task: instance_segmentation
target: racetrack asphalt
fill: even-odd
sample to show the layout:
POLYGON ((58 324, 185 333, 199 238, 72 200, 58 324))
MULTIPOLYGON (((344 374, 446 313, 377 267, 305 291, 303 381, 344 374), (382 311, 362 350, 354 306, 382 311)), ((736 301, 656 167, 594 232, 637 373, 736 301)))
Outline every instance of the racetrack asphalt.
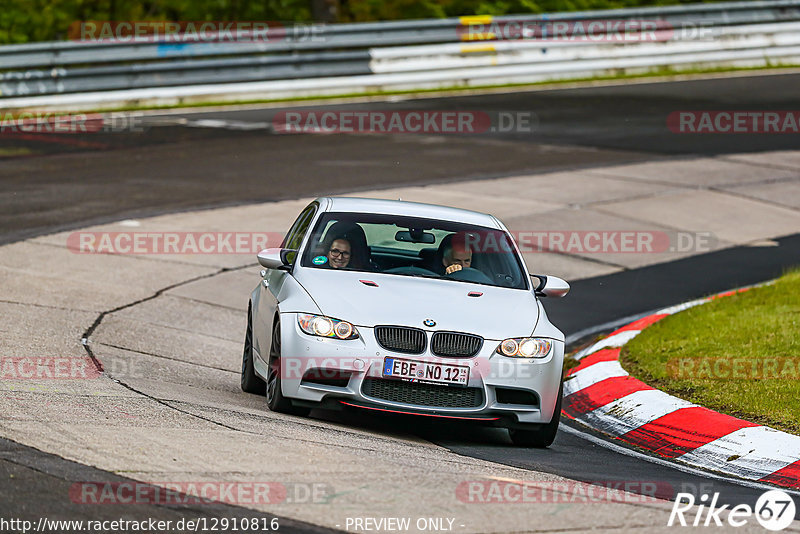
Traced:
MULTIPOLYGON (((494 114, 500 111, 534 113, 537 125, 529 132, 437 135, 433 134, 319 135, 275 135, 265 129, 247 130, 212 127, 175 126, 176 119, 233 121, 255 124, 269 123, 281 108, 204 112, 187 111, 143 118, 141 131, 59 135, 18 135, 6 129, 0 139, 0 244, 35 235, 129 217, 141 217, 166 212, 384 188, 546 172, 693 155, 705 156, 798 148, 796 136, 747 134, 725 135, 673 134, 666 125, 669 113, 684 110, 787 110, 795 107, 800 74, 783 74, 725 77, 665 83, 629 83, 591 87, 352 104, 323 104, 312 109, 368 110, 469 110, 494 114)), ((288 109, 311 109, 312 105, 298 104, 288 109)))
MULTIPOLYGON (((13 518, 37 524, 42 516, 50 520, 97 521, 113 521, 121 518, 136 519, 152 518, 159 521, 171 521, 175 524, 182 520, 204 518, 248 520, 255 519, 268 523, 276 516, 218 502, 191 503, 185 494, 182 498, 188 500, 186 504, 175 502, 137 504, 136 514, 131 514, 131 504, 117 502, 100 505, 84 504, 68 497, 76 495, 74 486, 87 481, 100 484, 118 484, 133 483, 131 479, 75 462, 0 438, 0 477, 4 482, 0 487, 0 512, 5 520, 13 518)), ((281 530, 310 534, 336 532, 335 530, 288 519, 279 518, 281 530)), ((53 529, 47 531, 71 532, 79 529, 53 529)))
MULTIPOLYGON (((675 155, 735 153, 798 147, 792 136, 677 136, 664 130, 665 115, 679 109, 789 109, 796 98, 798 75, 789 75, 623 86, 401 102, 390 106, 404 108, 533 110, 540 118, 540 129, 535 136, 448 137, 445 144, 429 140, 437 136, 288 136, 219 129, 189 129, 178 126, 155 126, 140 133, 91 137, 95 146, 0 138, 0 147, 22 147, 43 155, 0 159, 2 242, 103 221, 166 212, 356 190, 607 165, 614 163, 655 160, 675 155)), ((671 262, 577 281, 568 300, 545 303, 552 320, 568 333, 717 291, 770 279, 787 267, 800 263, 800 235, 779 239, 777 247, 737 247, 671 262)), ((505 446, 491 430, 472 431, 456 425, 444 432, 423 426, 419 434, 460 454, 589 481, 606 479, 671 481, 676 489, 683 486, 722 492, 722 502, 752 503, 761 491, 684 473, 605 449, 571 433, 561 432, 552 449, 541 454, 505 446), (575 461, 591 453, 591 461, 575 461)), ((243 110, 202 115, 232 120, 268 121, 274 111, 243 110)), ((2 463, 9 472, 27 464, 20 460, 32 450, 7 444, 2 463)), ((49 487, 47 470, 34 469, 25 476, 28 488, 49 487)), ((4 507, 22 509, 25 491, 12 494, 4 507)), ((351 108, 385 108, 386 104, 351 104, 351 108)))

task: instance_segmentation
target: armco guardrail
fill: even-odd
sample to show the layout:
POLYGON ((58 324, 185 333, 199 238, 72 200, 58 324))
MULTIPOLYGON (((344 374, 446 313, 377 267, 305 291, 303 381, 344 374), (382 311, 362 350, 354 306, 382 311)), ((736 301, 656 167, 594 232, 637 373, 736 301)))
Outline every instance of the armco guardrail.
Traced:
POLYGON ((204 99, 235 100, 377 90, 519 83, 667 67, 800 63, 800 0, 778 0, 754 2, 733 2, 619 10, 498 17, 479 17, 314 26, 302 25, 269 30, 266 37, 243 34, 231 42, 216 42, 206 34, 199 42, 182 42, 175 35, 154 40, 49 42, 0 47, 0 107, 59 106, 92 107, 93 102, 100 104, 190 101, 204 99))

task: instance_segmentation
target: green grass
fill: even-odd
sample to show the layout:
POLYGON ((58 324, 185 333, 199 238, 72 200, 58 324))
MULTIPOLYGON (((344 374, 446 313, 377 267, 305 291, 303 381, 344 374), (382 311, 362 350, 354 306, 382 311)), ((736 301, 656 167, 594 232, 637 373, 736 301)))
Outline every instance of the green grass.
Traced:
POLYGON ((621 358, 622 366, 636 377, 657 388, 711 409, 794 433, 800 433, 800 355, 800 270, 788 273, 772 284, 713 301, 665 318, 645 330, 623 347, 621 358), (777 369, 767 367, 766 372, 775 378, 764 378, 758 366, 774 362, 780 358, 777 369), (737 378, 729 364, 736 360, 742 361, 737 378), (722 366, 706 365, 712 359, 724 359, 722 366), (753 378, 747 377, 754 365, 758 369, 753 378), (685 367, 676 366, 676 360, 681 361, 685 367))
POLYGON ((22 156, 26 156, 35 154, 35 152, 30 149, 22 147, 0 147, 0 158, 15 157, 22 156))

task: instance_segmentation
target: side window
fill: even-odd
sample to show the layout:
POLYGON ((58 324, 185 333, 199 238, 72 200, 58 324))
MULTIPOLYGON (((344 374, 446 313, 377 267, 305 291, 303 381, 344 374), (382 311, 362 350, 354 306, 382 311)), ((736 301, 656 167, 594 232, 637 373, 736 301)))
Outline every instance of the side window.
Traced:
MULTIPOLYGON (((292 249, 296 250, 300 247, 318 206, 314 203, 303 211, 292 226, 281 244, 281 248, 292 249)), ((287 257, 292 264, 295 258, 295 254, 291 254, 287 257)))

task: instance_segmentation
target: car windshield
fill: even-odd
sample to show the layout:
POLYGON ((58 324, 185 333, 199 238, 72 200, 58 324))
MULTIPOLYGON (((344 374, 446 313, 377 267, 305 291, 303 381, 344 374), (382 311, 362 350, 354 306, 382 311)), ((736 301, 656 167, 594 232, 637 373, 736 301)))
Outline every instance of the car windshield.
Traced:
POLYGON ((340 269, 408 276, 426 277, 527 290, 528 286, 521 262, 508 234, 500 230, 459 223, 420 218, 389 215, 330 212, 321 216, 314 229, 302 258, 302 266, 323 269, 340 269))

